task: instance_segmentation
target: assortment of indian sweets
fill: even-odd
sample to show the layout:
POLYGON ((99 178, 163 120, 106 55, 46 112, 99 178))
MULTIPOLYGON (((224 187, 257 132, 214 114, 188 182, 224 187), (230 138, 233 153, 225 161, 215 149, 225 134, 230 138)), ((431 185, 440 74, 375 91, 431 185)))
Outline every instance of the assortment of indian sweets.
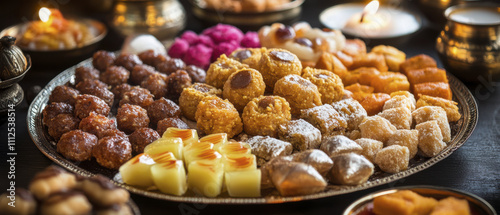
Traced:
POLYGON ((427 55, 419 55, 407 58, 405 53, 392 46, 376 46, 370 50, 362 40, 346 39, 339 31, 314 28, 303 22, 290 26, 278 23, 262 27, 257 34, 244 34, 234 26, 220 25, 207 29, 200 35, 188 31, 177 38, 169 52, 170 56, 148 51, 135 55, 121 55, 101 50, 94 54, 91 67, 76 68, 74 81, 55 88, 43 112, 43 121, 55 143, 58 152, 68 159, 74 161, 94 160, 103 167, 119 171, 125 184, 179 196, 191 193, 211 197, 227 194, 234 197, 258 197, 265 188, 281 196, 305 195, 325 191, 329 186, 342 185, 354 186, 364 184, 376 173, 387 176, 410 169, 412 160, 429 158, 440 154, 452 140, 454 133, 450 126, 461 118, 457 103, 451 100, 452 94, 445 71, 436 67, 436 62, 427 55), (201 65, 191 61, 206 57, 201 65))

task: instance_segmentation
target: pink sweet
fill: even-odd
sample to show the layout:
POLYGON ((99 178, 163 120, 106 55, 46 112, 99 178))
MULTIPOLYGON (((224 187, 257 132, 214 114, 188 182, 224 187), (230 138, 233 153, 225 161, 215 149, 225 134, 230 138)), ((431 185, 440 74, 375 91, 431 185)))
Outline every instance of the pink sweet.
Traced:
POLYGON ((174 42, 168 51, 168 55, 173 58, 183 58, 183 57, 188 49, 189 49, 189 44, 186 40, 178 38, 176 38, 174 42))
POLYGON ((195 32, 191 31, 187 30, 189 31, 186 31, 180 36, 181 38, 189 43, 189 45, 195 45, 198 40, 198 36, 195 32))
POLYGON ((202 44, 198 44, 190 47, 187 51, 183 58, 183 61, 188 65, 194 65, 202 68, 207 69, 211 61, 210 60, 213 52, 212 48, 206 46, 202 44))
POLYGON ((223 54, 229 55, 235 50, 238 48, 239 48, 239 46, 231 42, 223 42, 215 46, 212 55, 212 61, 218 60, 217 59, 218 57, 223 54))
POLYGON ((207 29, 202 32, 202 35, 206 35, 208 36, 212 39, 215 44, 218 44, 224 42, 235 41, 239 44, 242 39, 244 35, 243 35, 242 31, 235 27, 230 25, 220 24, 218 24, 215 26, 207 29))
POLYGON ((211 38, 205 35, 200 35, 199 34, 198 39, 195 44, 202 44, 208 47, 214 48, 212 47, 214 47, 214 43, 211 38))
POLYGON ((261 47, 259 38, 258 33, 249 31, 249 32, 246 33, 241 41, 241 46, 247 48, 257 48, 261 47))

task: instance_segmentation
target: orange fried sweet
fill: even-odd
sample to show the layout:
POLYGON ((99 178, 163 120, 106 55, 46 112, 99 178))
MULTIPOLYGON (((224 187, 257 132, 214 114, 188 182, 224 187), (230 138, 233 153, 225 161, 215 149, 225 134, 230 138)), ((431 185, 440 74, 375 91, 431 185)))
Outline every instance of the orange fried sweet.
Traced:
POLYGON ((351 97, 359 102, 360 101, 364 98, 373 93, 374 89, 374 88, 369 86, 363 85, 361 85, 358 83, 350 85, 346 87, 345 87, 344 91, 346 91, 350 92, 350 97, 351 97))
POLYGON ((341 61, 334 55, 330 53, 326 52, 324 52, 320 57, 316 63, 315 68, 320 69, 328 70, 331 71, 337 75, 342 79, 343 79, 347 72, 347 69, 341 61))
POLYGON ((407 71, 406 75, 411 85, 428 82, 443 82, 448 83, 448 81, 445 70, 437 68, 438 67, 429 67, 421 69, 407 71))
POLYGON ((373 94, 369 94, 365 97, 358 101, 363 107, 366 111, 369 116, 375 115, 376 114, 382 111, 385 102, 391 98, 390 95, 383 93, 371 93, 373 94))
POLYGON ((416 95, 417 100, 421 95, 425 95, 443 98, 448 100, 452 100, 452 93, 449 84, 445 82, 427 82, 425 83, 415 84, 413 88, 413 94, 416 95))
POLYGON ((375 91, 376 92, 385 93, 389 94, 393 92, 400 91, 409 91, 410 87, 410 84, 407 79, 406 76, 400 73, 390 72, 385 72, 378 75, 375 75, 370 78, 371 79, 370 86, 374 87, 375 91))
POLYGON ((400 65, 400 72, 407 75, 408 71, 419 69, 422 69, 428 67, 437 67, 437 63, 436 62, 433 58, 429 56, 424 54, 422 54, 409 58, 400 65))
POLYGON ((380 54, 384 55, 385 60, 388 66, 390 71, 397 72, 399 71, 400 65, 402 63, 406 60, 406 54, 396 48, 391 46, 380 45, 372 48, 371 52, 380 54))
POLYGON ((429 214, 438 203, 436 199, 421 196, 413 191, 406 190, 402 190, 397 192, 381 196, 375 198, 373 202, 374 206, 373 210, 375 214, 380 215, 411 215, 415 214, 418 215, 429 214))
POLYGON ((352 66, 353 62, 353 57, 346 54, 341 51, 337 51, 339 52, 335 52, 334 55, 341 61, 344 66, 348 68, 352 66))
POLYGON ((343 50, 342 48, 342 52, 350 56, 355 57, 361 55, 363 55, 367 53, 366 45, 363 40, 357 39, 347 39, 345 45, 343 50))
POLYGON ((467 200, 463 199, 458 199, 454 197, 449 197, 439 201, 430 214, 431 215, 443 215, 447 214, 462 215, 471 215, 469 205, 467 200))
POLYGON ((357 83, 361 84, 362 85, 369 85, 371 84, 371 80, 380 74, 380 73, 376 68, 372 67, 362 67, 357 69, 350 71, 346 74, 342 80, 343 80, 344 85, 351 85, 357 83))
POLYGON ((388 71, 388 67, 385 61, 385 59, 383 55, 375 53, 367 53, 369 54, 359 55, 353 58, 353 64, 347 68, 351 70, 356 69, 362 67, 374 67, 378 69, 379 71, 384 72, 388 71))

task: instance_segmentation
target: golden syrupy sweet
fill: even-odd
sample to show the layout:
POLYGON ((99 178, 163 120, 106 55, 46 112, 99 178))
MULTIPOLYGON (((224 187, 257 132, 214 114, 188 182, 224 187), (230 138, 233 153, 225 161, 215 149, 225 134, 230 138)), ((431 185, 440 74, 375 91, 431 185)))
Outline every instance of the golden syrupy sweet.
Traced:
POLYGON ((212 96, 217 96, 222 97, 222 90, 216 88, 207 84, 200 83, 196 83, 189 87, 184 89, 179 98, 179 105, 183 115, 187 118, 191 120, 195 120, 195 115, 197 108, 198 104, 204 97, 214 95, 212 96))
POLYGON ((223 97, 228 100, 234 105, 237 110, 241 112, 248 102, 254 98, 258 97, 263 95, 265 90, 265 84, 260 73, 253 69, 242 69, 230 75, 224 86, 223 91, 223 97))
POLYGON ((215 87, 219 89, 222 89, 225 83, 231 74, 241 69, 248 68, 248 65, 240 63, 239 61, 229 58, 223 53, 214 63, 212 63, 207 71, 206 78, 206 83, 215 87))
POLYGON ((198 105, 197 110, 195 116, 197 123, 197 128, 206 134, 221 133, 228 133, 228 139, 240 133, 243 129, 243 125, 240 117, 238 111, 234 107, 228 100, 224 100, 218 97, 214 96, 208 96, 203 98, 198 105))
POLYGON ((317 86, 318 90, 321 95, 321 100, 323 104, 329 104, 333 102, 339 101, 342 97, 344 93, 343 92, 343 85, 342 81, 339 76, 338 76, 332 72, 325 70, 315 69, 308 67, 303 70, 302 77, 310 81, 317 86))
POLYGON ((321 99, 321 95, 318 90, 316 86, 308 80, 303 78, 298 75, 287 75, 277 81, 274 90, 274 94, 282 97, 286 99, 290 105, 292 115, 299 115, 301 110, 317 106, 322 105, 321 99))
POLYGON ((300 76, 302 72, 302 65, 299 59, 293 54, 286 50, 280 49, 269 49, 262 53, 261 59, 259 63, 260 66, 258 70, 262 73, 263 79, 266 84, 267 91, 271 92, 274 88, 275 83, 281 78, 291 74, 299 75, 300 76))
POLYGON ((263 52, 265 52, 266 48, 247 48, 245 49, 239 49, 233 52, 229 57, 230 57, 244 64, 246 64, 251 68, 259 70, 259 62, 261 58, 263 52))
POLYGON ((243 111, 242 116, 244 127, 245 133, 252 135, 258 135, 276 137, 278 136, 278 126, 290 120, 291 119, 290 108, 288 102, 284 98, 277 96, 261 96, 250 101, 245 107, 243 111))

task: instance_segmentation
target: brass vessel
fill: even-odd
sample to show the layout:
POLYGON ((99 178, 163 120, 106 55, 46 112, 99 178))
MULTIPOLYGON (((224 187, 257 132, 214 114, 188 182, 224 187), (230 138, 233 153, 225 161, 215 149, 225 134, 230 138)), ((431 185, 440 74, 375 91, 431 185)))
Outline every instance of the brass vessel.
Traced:
POLYGON ((176 0, 117 0, 113 8, 113 15, 111 21, 112 27, 125 36, 128 36, 136 34, 153 34, 158 40, 163 40, 172 38, 185 27, 186 19, 185 11, 181 4, 176 0))
POLYGON ((483 4, 469 4, 452 6, 445 11, 445 15, 447 18, 447 23, 436 40, 436 47, 438 54, 446 69, 464 81, 471 82, 500 81, 500 19, 497 23, 491 24, 468 24, 455 21, 449 18, 450 14, 455 10, 467 7, 484 7, 500 11, 500 5, 487 3, 483 4))

